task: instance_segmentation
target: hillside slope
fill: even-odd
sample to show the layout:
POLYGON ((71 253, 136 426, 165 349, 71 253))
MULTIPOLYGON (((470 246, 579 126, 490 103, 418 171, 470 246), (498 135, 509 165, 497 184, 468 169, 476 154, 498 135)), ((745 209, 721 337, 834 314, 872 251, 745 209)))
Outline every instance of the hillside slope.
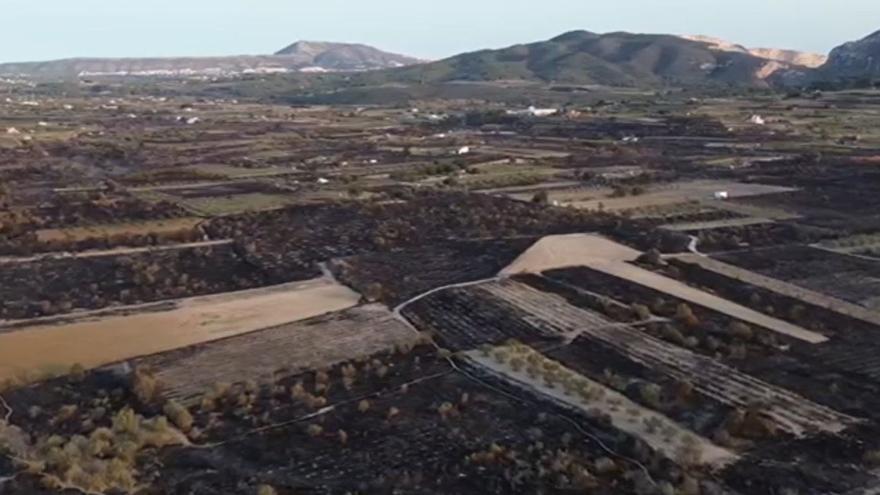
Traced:
POLYGON ((880 30, 857 41, 846 43, 832 50, 827 63, 819 69, 824 79, 856 79, 860 78, 871 79, 880 77, 880 30))
POLYGON ((276 56, 300 57, 311 61, 312 65, 329 70, 347 71, 352 70, 371 70, 375 69, 399 67, 421 63, 422 61, 415 58, 383 51, 373 47, 360 44, 303 41, 299 41, 275 53, 276 56))
POLYGON ((757 57, 790 65, 812 68, 818 67, 825 63, 828 57, 821 54, 792 50, 772 48, 750 48, 714 37, 699 35, 688 35, 681 38, 709 44, 713 48, 719 50, 750 54, 757 57))
POLYGON ((396 70, 362 74, 359 79, 366 83, 434 83, 452 81, 480 81, 525 80, 584 85, 596 84, 618 86, 649 87, 667 85, 695 85, 718 84, 757 87, 767 86, 758 74, 768 61, 749 54, 710 49, 707 44, 669 35, 619 33, 599 34, 583 31, 573 31, 547 41, 518 45, 498 50, 484 50, 455 56, 444 60, 396 70))

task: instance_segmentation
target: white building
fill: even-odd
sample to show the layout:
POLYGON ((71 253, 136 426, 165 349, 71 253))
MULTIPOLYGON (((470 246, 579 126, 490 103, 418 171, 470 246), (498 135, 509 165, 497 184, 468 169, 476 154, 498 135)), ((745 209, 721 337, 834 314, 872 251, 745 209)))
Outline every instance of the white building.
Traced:
POLYGON ((531 106, 524 110, 508 110, 506 114, 513 115, 528 115, 534 117, 544 117, 554 115, 558 113, 558 109, 554 108, 538 108, 531 106))

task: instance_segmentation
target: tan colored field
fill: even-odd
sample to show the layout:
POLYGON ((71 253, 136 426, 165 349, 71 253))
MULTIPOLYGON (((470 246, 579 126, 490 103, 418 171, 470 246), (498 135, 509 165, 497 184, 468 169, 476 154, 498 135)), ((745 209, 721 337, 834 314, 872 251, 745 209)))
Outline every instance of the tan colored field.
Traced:
POLYGON ((296 321, 355 306, 360 298, 359 294, 327 278, 253 290, 179 300, 171 310, 144 312, 130 315, 84 318, 65 324, 37 324, 0 333, 0 381, 38 374, 47 370, 63 371, 78 363, 88 368, 225 338, 296 321))
POLYGON ((666 205, 698 200, 712 200, 715 192, 726 191, 730 198, 736 198, 790 191, 794 189, 779 186, 745 183, 717 180, 698 180, 700 181, 682 182, 650 187, 644 194, 616 198, 612 196, 613 190, 609 188, 584 188, 572 190, 550 191, 549 200, 577 208, 595 210, 599 209, 601 204, 604 210, 611 211, 638 208, 656 205, 666 205))
POLYGON ((814 344, 828 341, 825 336, 755 311, 722 298, 688 286, 678 281, 644 269, 628 262, 637 259, 640 252, 596 235, 574 234, 542 238, 512 263, 501 271, 501 275, 510 275, 523 272, 538 273, 551 269, 578 266, 585 266, 679 298, 761 327, 814 344))
POLYGON ((758 225, 769 223, 773 223, 773 220, 755 217, 747 217, 743 218, 738 218, 698 222, 684 222, 661 225, 660 228, 673 231, 709 230, 712 229, 758 225))
POLYGON ((201 222, 202 218, 192 217, 186 217, 142 222, 113 224, 57 229, 43 229, 36 232, 38 240, 42 242, 61 241, 79 241, 98 238, 110 237, 118 235, 132 234, 136 235, 163 234, 192 230, 201 222))
POLYGON ((769 207, 746 204, 737 202, 721 201, 714 201, 710 204, 717 208, 748 216, 754 217, 765 218, 773 220, 784 220, 801 218, 801 215, 794 212, 786 211, 782 209, 769 207))
POLYGON ((594 264, 591 268, 634 282, 638 284, 676 297, 684 300, 719 312, 738 319, 809 343, 816 344, 828 341, 827 337, 820 334, 763 314, 714 295, 688 286, 680 282, 627 263, 612 262, 604 264, 594 264))
POLYGON ((254 168, 252 169, 222 164, 195 164, 182 168, 203 173, 221 175, 231 179, 237 179, 267 177, 288 174, 294 172, 290 168, 276 167, 254 168))
POLYGON ((612 261, 633 261, 642 253, 633 249, 600 236, 589 234, 568 234, 570 235, 547 236, 538 241, 500 272, 501 275, 511 275, 519 273, 539 273, 550 269, 577 266, 590 266, 594 264, 612 261))
POLYGON ((230 215, 250 211, 262 211, 281 208, 295 203, 295 197, 276 194, 254 193, 227 196, 207 197, 182 199, 177 201, 180 206, 198 214, 214 216, 230 215))

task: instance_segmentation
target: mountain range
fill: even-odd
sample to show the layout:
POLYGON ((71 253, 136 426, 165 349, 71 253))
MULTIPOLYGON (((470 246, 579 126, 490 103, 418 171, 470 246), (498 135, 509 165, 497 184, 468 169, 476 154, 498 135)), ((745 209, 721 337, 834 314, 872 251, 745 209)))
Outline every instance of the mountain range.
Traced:
POLYGON ((880 77, 880 31, 836 48, 828 56, 774 48, 747 48, 738 44, 705 36, 684 36, 619 32, 600 34, 587 31, 572 31, 548 40, 496 49, 475 51, 432 62, 390 53, 365 45, 357 44, 299 41, 271 55, 218 57, 101 59, 81 58, 42 62, 0 64, 0 75, 48 78, 107 76, 216 76, 300 72, 340 72, 351 73, 334 80, 349 87, 400 84, 418 85, 468 81, 527 81, 557 84, 623 86, 629 87, 698 86, 765 88, 779 86, 801 86, 839 81, 870 81, 880 77))
POLYGON ((76 58, 42 62, 32 62, 0 64, 0 76, 15 76, 36 77, 48 79, 59 78, 109 76, 226 76, 253 73, 362 71, 400 67, 421 62, 416 58, 385 52, 373 47, 359 44, 299 41, 271 55, 251 55, 216 57, 121 58, 76 58))
POLYGON ((436 83, 455 81, 493 81, 516 80, 538 81, 575 85, 652 86, 674 85, 685 86, 714 84, 756 87, 769 87, 768 77, 777 71, 793 67, 806 68, 787 62, 757 55, 747 50, 720 49, 716 44, 673 35, 651 34, 637 34, 622 32, 599 34, 586 31, 572 31, 546 41, 517 45, 497 50, 483 50, 459 55, 443 60, 386 71, 372 72, 359 75, 358 79, 368 84, 387 82, 436 83))

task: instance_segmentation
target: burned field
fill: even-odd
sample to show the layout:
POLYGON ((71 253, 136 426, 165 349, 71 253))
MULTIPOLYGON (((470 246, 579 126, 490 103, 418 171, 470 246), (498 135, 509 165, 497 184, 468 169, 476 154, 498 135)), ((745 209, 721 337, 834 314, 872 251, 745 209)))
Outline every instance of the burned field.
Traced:
POLYGON ((876 252, 880 249, 876 155, 871 139, 842 145, 834 129, 802 128, 789 105, 770 99, 694 97, 660 93, 632 100, 626 95, 545 117, 527 117, 498 103, 427 101, 408 107, 293 107, 260 102, 144 95, 48 98, 32 109, 2 102, 21 132, 0 138, 0 432, 0 494, 84 493, 91 494, 466 494, 813 495, 870 493, 880 482, 880 361, 876 252), (781 114, 765 126, 747 122, 757 111, 781 114))
POLYGON ((813 290, 823 292, 841 299, 873 309, 877 309, 876 303, 880 294, 880 288, 877 278, 880 273, 880 262, 805 246, 793 246, 785 249, 775 248, 722 254, 717 256, 718 260, 813 290))
MULTIPOLYGON (((619 493, 649 483, 647 473, 667 485, 680 482, 699 487, 699 481, 688 478, 626 437, 597 421, 584 418, 550 403, 511 400, 505 385, 472 369, 473 376, 457 374, 429 348, 418 347, 405 353, 374 355, 320 372, 291 376, 270 384, 254 384, 213 390, 183 424, 191 437, 197 431, 200 444, 141 451, 135 464, 143 470, 139 480, 153 484, 145 493, 252 493, 261 485, 280 487, 279 492, 343 493, 354 491, 385 493, 395 489, 435 493, 500 493, 587 489, 600 493, 619 493), (608 457, 610 448, 627 450, 634 458, 608 457)), ((79 403, 78 411, 52 422, 58 435, 81 430, 82 419, 94 416, 93 402, 149 415, 153 406, 143 404, 142 398, 116 393, 101 399, 102 387, 113 386, 96 375, 82 382, 58 381, 8 397, 10 407, 37 406, 34 422, 52 406, 45 397, 63 400, 81 396, 83 389, 94 390, 97 398, 79 403)), ((24 475, 6 484, 8 489, 47 493, 24 475)), ((96 428, 113 427, 111 435, 122 435, 120 420, 94 419, 96 428)))
POLYGON ((214 247, 183 249, 85 258, 51 259, 20 263, 3 263, 3 303, 0 318, 12 320, 69 313, 76 310, 99 309, 114 306, 138 304, 176 298, 246 289, 284 282, 255 268, 238 255, 232 245, 221 245, 214 247))

